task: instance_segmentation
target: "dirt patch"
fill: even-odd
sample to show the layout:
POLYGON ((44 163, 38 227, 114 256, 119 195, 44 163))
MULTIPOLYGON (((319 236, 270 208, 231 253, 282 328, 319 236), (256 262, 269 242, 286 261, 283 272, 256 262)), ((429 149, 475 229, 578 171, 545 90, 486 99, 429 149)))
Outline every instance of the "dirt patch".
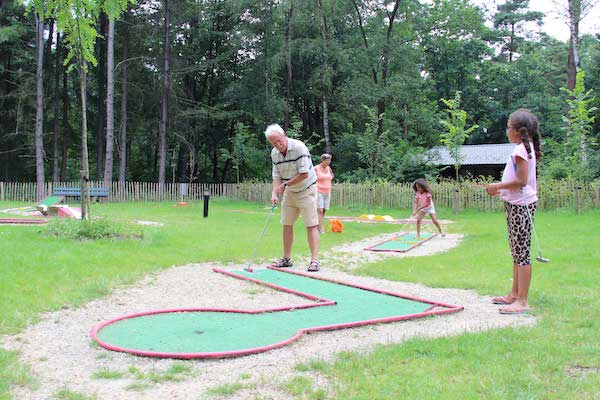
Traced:
POLYGON ((161 227, 165 225, 164 223, 153 221, 139 220, 135 222, 139 225, 150 226, 154 226, 161 227))

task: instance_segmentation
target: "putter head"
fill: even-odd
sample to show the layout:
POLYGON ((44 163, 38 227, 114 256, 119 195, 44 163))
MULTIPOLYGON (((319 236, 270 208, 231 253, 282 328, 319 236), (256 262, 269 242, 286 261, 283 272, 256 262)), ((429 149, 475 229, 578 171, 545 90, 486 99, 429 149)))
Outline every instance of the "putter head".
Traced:
POLYGON ((540 256, 536 257, 536 260, 541 263, 549 263, 550 261, 549 259, 542 257, 544 256, 538 255, 540 256))

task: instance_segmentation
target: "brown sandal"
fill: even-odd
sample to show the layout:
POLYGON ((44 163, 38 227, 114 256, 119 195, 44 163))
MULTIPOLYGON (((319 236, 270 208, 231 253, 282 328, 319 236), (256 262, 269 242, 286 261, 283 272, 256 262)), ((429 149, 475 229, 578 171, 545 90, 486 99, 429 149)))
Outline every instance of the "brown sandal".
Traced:
POLYGON ((320 270, 321 265, 319 260, 314 260, 314 259, 310 261, 310 262, 307 270, 310 272, 316 272, 320 270))
POLYGON ((289 258, 281 258, 281 259, 274 261, 271 265, 271 267, 280 268, 288 268, 293 266, 293 264, 289 258))

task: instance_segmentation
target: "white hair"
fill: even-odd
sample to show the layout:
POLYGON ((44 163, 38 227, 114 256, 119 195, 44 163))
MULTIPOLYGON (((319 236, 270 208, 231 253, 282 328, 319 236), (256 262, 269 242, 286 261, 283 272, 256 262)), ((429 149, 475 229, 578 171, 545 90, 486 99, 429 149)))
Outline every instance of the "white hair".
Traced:
POLYGON ((278 124, 272 124, 267 127, 264 133, 266 138, 268 139, 268 138, 276 133, 283 136, 285 133, 282 127, 278 124))

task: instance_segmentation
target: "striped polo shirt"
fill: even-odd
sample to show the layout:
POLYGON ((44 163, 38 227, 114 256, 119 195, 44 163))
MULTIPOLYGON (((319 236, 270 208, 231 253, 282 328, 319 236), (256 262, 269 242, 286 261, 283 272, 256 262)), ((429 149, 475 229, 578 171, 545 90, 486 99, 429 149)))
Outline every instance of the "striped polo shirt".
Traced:
POLYGON ((315 171, 313 167, 311 156, 308 149, 304 143, 296 139, 288 138, 288 145, 287 152, 285 156, 274 147, 271 152, 272 166, 272 175, 273 179, 280 179, 285 182, 291 179, 298 174, 303 173, 308 173, 307 178, 293 185, 288 186, 288 189, 293 192, 299 192, 308 188, 316 183, 317 179, 315 171))

